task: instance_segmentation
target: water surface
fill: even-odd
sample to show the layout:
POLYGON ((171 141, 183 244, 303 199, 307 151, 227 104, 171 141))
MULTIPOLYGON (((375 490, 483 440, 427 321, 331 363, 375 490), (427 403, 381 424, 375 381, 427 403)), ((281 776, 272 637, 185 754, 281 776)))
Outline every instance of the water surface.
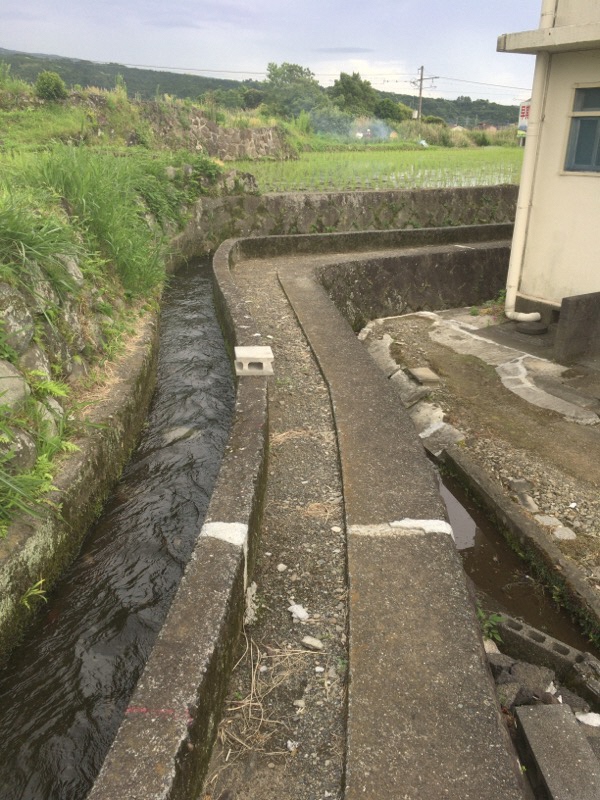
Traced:
POLYGON ((0 800, 80 800, 86 796, 103 761, 163 621, 203 521, 229 429, 233 404, 232 375, 213 307, 208 264, 193 264, 172 278, 162 309, 157 389, 140 443, 98 522, 88 536, 79 557, 50 599, 43 615, 0 676, 0 800))

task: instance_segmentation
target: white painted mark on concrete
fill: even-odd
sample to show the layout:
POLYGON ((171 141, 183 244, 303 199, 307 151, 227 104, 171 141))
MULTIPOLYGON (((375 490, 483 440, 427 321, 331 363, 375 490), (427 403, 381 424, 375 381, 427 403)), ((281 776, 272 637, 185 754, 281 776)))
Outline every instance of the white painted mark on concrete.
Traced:
POLYGON ((208 522, 203 525, 200 533, 200 537, 208 537, 217 539, 226 542, 242 549, 244 556, 244 592, 246 592, 248 585, 248 525, 240 523, 208 522))
POLYGON ((390 525, 394 528, 413 530, 426 533, 444 533, 453 536, 453 531, 451 526, 447 521, 436 519, 430 520, 405 518, 399 521, 393 521, 390 525))
POLYGON ((246 546, 248 533, 248 526, 242 523, 207 522, 203 525, 201 531, 200 536, 206 536, 222 540, 242 548, 246 546))
POLYGON ((352 535, 379 537, 383 536, 414 535, 420 535, 434 533, 440 533, 449 534, 454 540, 454 534, 451 525, 446 521, 437 519, 433 520, 413 519, 405 519, 388 523, 372 525, 351 525, 348 532, 352 535))

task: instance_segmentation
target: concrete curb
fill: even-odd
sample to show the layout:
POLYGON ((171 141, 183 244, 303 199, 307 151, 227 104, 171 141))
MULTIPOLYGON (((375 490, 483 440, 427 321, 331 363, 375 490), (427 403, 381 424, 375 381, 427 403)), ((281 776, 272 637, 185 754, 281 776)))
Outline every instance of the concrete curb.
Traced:
POLYGON ((319 284, 316 272, 282 260, 277 275, 328 385, 334 414, 341 464, 348 545, 350 660, 345 798, 393 796, 400 786, 404 797, 446 796, 463 798, 467 787, 474 797, 522 798, 522 782, 490 685, 479 629, 449 525, 443 521, 444 510, 432 469, 407 412, 398 401, 396 391, 342 319, 319 284))

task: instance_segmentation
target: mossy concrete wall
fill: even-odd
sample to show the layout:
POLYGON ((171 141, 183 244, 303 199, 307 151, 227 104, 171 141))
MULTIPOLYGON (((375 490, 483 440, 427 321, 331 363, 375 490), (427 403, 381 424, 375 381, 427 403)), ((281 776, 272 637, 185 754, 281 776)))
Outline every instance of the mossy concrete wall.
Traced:
POLYGON ((193 220, 178 241, 183 250, 196 254, 215 250, 227 238, 374 230, 413 229, 493 223, 511 223, 514 219, 518 187, 511 185, 502 186, 400 191, 379 191, 312 193, 290 193, 208 198, 203 198, 197 203, 193 220))
MULTIPOLYGON (((384 256, 331 265, 321 271, 320 280, 337 307, 345 316, 356 332, 372 319, 426 310, 432 311, 447 308, 476 305, 496 297, 505 286, 510 254, 510 240, 507 235, 503 240, 474 243, 470 245, 432 245, 409 249, 401 255, 384 256)), ((490 239, 496 239, 504 231, 489 231, 490 239)), ((465 228, 459 228, 465 235, 467 242, 469 233, 465 228)))

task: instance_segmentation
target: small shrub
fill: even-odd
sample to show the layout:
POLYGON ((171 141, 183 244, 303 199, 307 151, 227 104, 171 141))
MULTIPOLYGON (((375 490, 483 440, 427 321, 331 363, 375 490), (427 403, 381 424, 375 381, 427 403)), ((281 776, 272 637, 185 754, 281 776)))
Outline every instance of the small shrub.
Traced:
POLYGON ((481 130, 475 130, 468 132, 471 139, 476 146, 483 147, 490 146, 491 143, 489 135, 485 131, 481 130))
POLYGON ((35 93, 38 98, 48 101, 56 101, 66 99, 68 93, 64 81, 56 72, 48 71, 41 71, 38 76, 35 83, 35 93))

